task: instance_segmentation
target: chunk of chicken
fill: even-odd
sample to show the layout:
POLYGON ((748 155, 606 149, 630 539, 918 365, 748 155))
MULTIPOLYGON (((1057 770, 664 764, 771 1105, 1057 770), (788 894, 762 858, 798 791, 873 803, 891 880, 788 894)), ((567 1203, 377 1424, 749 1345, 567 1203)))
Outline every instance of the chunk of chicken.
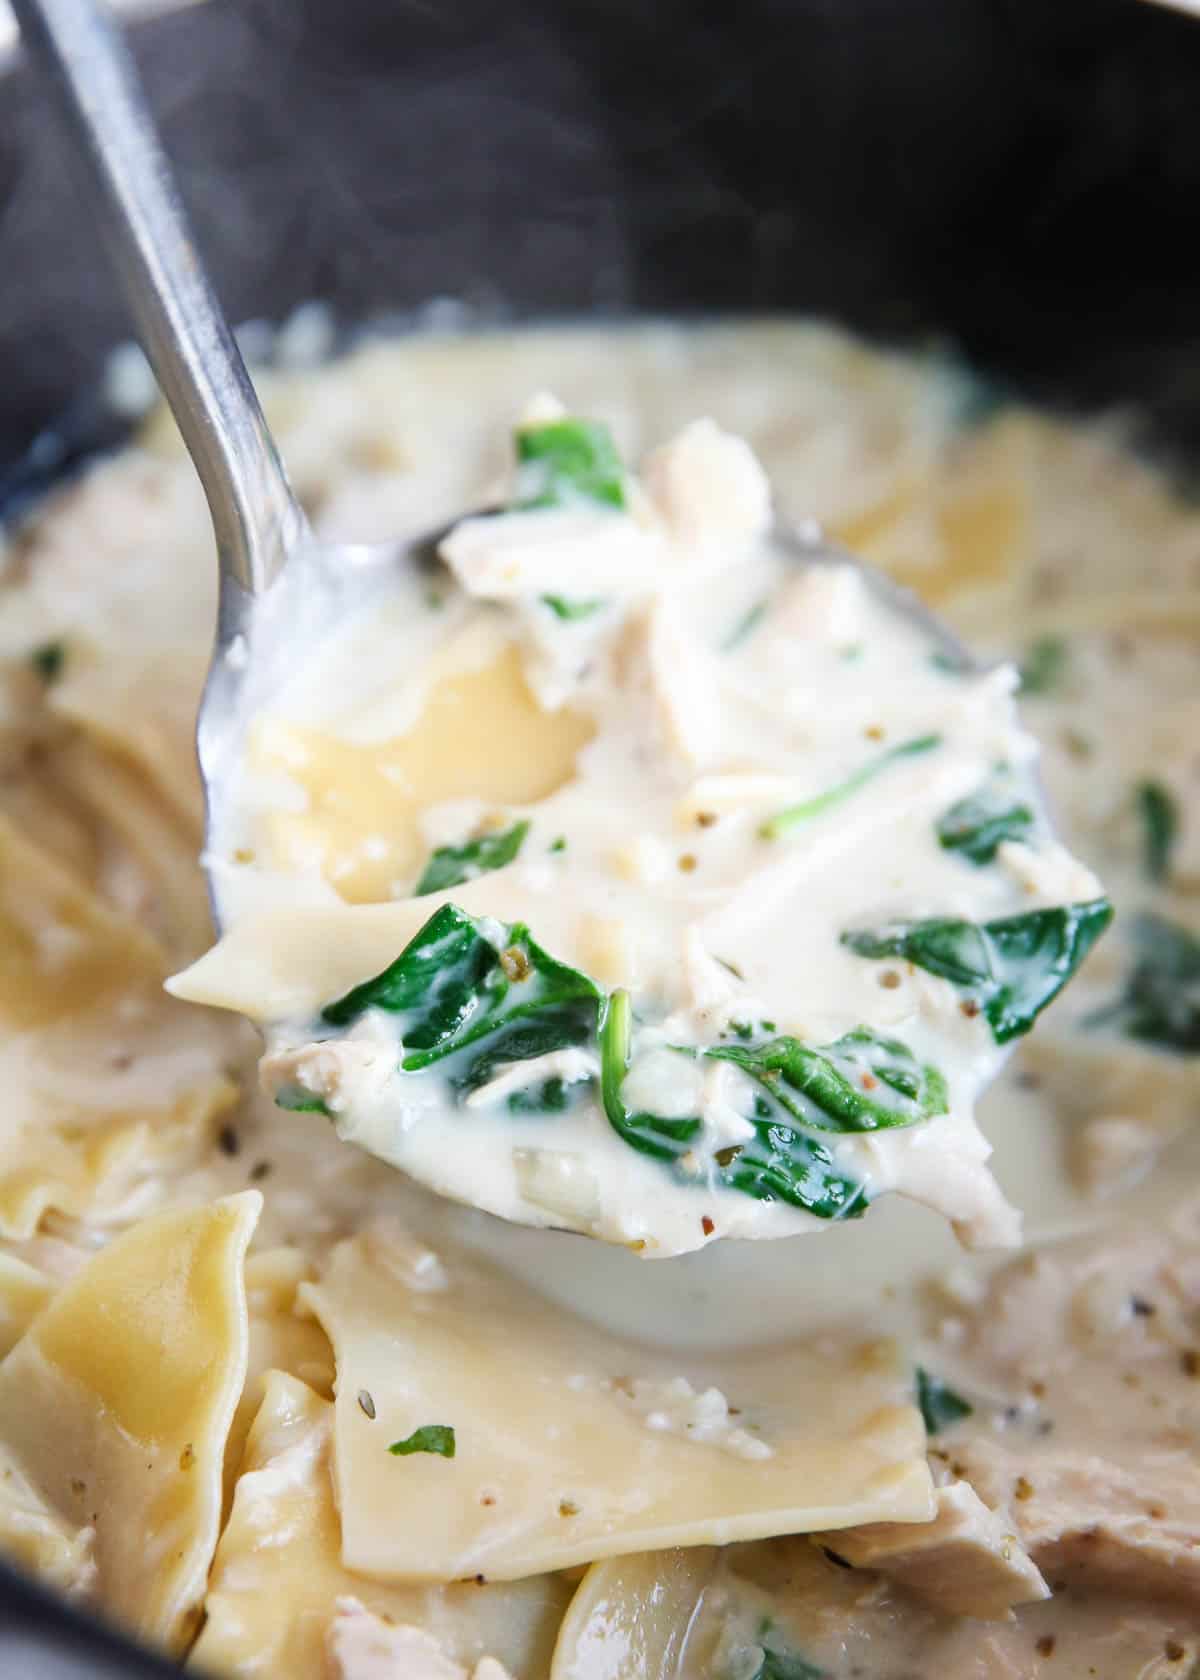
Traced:
POLYGON ((424 1630, 412 1625, 389 1623, 353 1598, 340 1599, 326 1633, 327 1666, 330 1680, 510 1680, 506 1670, 495 1659, 485 1656, 470 1670, 447 1655, 440 1643, 424 1630))
POLYGON ((1072 1240, 1025 1257, 998 1273, 978 1304, 956 1312, 943 1328, 943 1344, 954 1347, 955 1384, 969 1393, 1005 1396, 1009 1405, 983 1406, 936 1440, 930 1456, 946 1475, 969 1481, 979 1498, 1009 1526, 1050 1583, 1179 1603, 1200 1594, 1200 1204, 1183 1204, 1156 1229, 1111 1230, 1102 1237, 1072 1240))
POLYGON ((816 1537, 854 1567, 876 1569, 940 1611, 988 1620, 1006 1618, 1014 1606, 1048 1599, 1050 1588, 1018 1538, 1012 1523, 984 1503, 969 1483, 959 1480, 937 1489, 937 1511, 931 1522, 919 1524, 877 1523, 816 1537))
POLYGON ((695 545, 749 543, 768 529, 771 517, 771 489, 763 468, 746 442, 721 430, 710 418, 694 421, 649 457, 644 470, 645 489, 674 539, 695 545))
POLYGON ((1132 1595, 1148 1600, 1163 1599, 1194 1602, 1200 1590, 1200 1475, 1188 1453, 1123 1451, 1119 1464, 1108 1456, 1048 1447, 1020 1452, 981 1439, 955 1447, 955 1457, 984 1501, 1009 1515, 1021 1543, 1052 1583, 1132 1595))

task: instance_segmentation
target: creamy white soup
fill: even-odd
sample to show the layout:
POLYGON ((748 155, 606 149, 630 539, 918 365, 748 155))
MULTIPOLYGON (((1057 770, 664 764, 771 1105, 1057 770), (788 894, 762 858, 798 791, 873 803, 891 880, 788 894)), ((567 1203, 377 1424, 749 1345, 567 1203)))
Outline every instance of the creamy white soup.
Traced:
POLYGON ((338 646, 313 649, 256 728, 235 832, 215 837, 224 936, 211 952, 191 732, 211 634, 215 567, 200 490, 164 415, 7 533, 0 631, 0 1010, 9 1101, 0 1139, 0 1544, 20 1566, 206 1673, 356 1680, 807 1680, 1188 1675, 1200 1655, 1200 1208, 1194 1128, 1200 1060, 1200 820, 1197 816, 1200 517, 1125 447, 1118 423, 1069 424, 1007 405, 939 359, 887 355, 819 325, 775 324, 470 335, 373 343, 330 365, 262 374, 271 419, 317 529, 364 540, 456 524, 440 560, 338 646), (809 522, 926 598, 981 660, 968 668, 849 571, 811 562, 809 522), (478 1036, 438 1038, 449 953, 485 994, 478 1036))
POLYGON ((238 1007, 268 1029, 262 1079, 280 1107, 326 1113, 342 1135, 435 1189, 513 1221, 572 1229, 666 1258, 726 1237, 780 1236, 859 1215, 890 1188, 936 1208, 971 1246, 1015 1244, 1020 1222, 992 1179, 973 1106, 1007 1051, 1079 967, 1112 915, 1096 877, 1054 840, 1033 777, 1037 743, 1017 725, 1013 664, 981 669, 854 566, 773 529, 768 480, 746 443, 701 419, 650 455, 640 481, 626 472, 607 429, 542 396, 520 418, 506 508, 459 522, 440 544, 441 568, 411 563, 384 601, 318 651, 252 728, 235 811, 208 846, 223 913, 238 931, 171 988, 177 996, 238 1007))

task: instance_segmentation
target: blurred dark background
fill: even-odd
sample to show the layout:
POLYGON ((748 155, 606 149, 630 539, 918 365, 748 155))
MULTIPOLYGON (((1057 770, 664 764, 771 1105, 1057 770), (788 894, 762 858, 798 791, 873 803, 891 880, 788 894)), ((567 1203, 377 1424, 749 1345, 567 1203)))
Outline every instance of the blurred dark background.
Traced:
MULTIPOLYGON (((483 320, 594 313, 786 310, 826 314, 895 341, 948 337, 990 372, 1060 404, 1140 403, 1160 437, 1200 458, 1200 21, 1132 0, 668 0, 207 0, 136 26, 135 46, 219 292, 233 319, 281 318, 302 301, 327 299, 345 324, 451 296, 483 320)), ((19 59, 0 67, 0 469, 0 489, 36 486, 103 437, 89 390, 128 325, 40 89, 19 59), (66 416, 55 443, 26 454, 39 432, 66 416)), ((156 1673, 0 1569, 0 1674, 42 1680, 156 1673)))
MULTIPOLYGON (((1137 0, 662 0, 638 6, 602 0, 211 0, 137 25, 137 50, 221 295, 233 318, 280 317, 306 298, 329 299, 345 321, 452 295, 490 316, 636 311, 791 310, 824 312, 894 339, 946 333, 984 364, 1030 389, 1084 402, 1141 398, 1172 431, 1200 431, 1200 22, 1137 0)), ((19 61, 0 82, 0 461, 10 458, 98 372, 102 353, 128 330, 38 85, 19 61)))

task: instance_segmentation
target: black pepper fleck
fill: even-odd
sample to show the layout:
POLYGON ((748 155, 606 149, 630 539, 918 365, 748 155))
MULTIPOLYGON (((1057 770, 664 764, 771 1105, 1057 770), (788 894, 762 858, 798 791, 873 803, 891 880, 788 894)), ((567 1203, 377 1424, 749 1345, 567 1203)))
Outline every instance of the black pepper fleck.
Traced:
POLYGON ((508 979, 514 983, 520 983, 527 980, 532 971, 532 966, 526 953, 520 947, 513 945, 500 953, 500 963, 508 979))

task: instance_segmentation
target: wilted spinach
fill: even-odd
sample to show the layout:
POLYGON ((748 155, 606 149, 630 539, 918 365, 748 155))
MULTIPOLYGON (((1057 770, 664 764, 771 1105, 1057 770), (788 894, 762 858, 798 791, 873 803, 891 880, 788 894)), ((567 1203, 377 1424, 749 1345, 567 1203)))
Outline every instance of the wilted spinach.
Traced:
POLYGON ((785 1035, 754 1046, 739 1044, 716 1046, 706 1052, 709 1057, 737 1064, 802 1125, 819 1130, 854 1133, 907 1125, 947 1112, 946 1081, 937 1069, 919 1064, 905 1044, 881 1037, 860 1027, 818 1050, 785 1035))
POLYGON ((556 594, 545 594, 541 596, 542 603, 562 622, 575 622, 589 618, 606 605, 603 599, 585 599, 575 600, 556 594))
POLYGON ((1128 929, 1135 957, 1122 993, 1113 1003, 1094 1013, 1085 1024, 1090 1027, 1108 1027, 1136 1040, 1179 1054, 1200 1055, 1200 939, 1187 929, 1149 911, 1133 918, 1128 929))
POLYGON ((996 782, 959 801, 945 812, 936 825, 939 842, 943 849, 960 852, 971 864, 982 866, 992 862, 1002 842, 1027 839, 1034 823, 1034 813, 1029 806, 1017 800, 1010 789, 996 782))
POLYGON ((611 994, 604 1008, 600 1029, 601 1077, 601 1097, 607 1120, 624 1142, 643 1153, 664 1161, 677 1162, 688 1152, 702 1130, 702 1121, 698 1116, 668 1117, 632 1112, 624 1104, 622 1089, 628 1067, 632 1030, 632 1008, 628 991, 620 988, 611 994))
POLYGON ((1028 1032, 1036 1018, 1074 974, 1113 917, 1111 903, 1102 898, 1066 906, 1046 908, 980 924, 954 918, 940 918, 911 922, 897 921, 878 929, 844 932, 841 942, 863 957, 903 959, 961 988, 983 1013, 998 1045, 1028 1032))
POLYGON ((395 1015, 403 1050, 400 1069, 415 1073, 452 1057, 456 1060, 448 1072, 456 1087, 472 1089, 484 1083, 501 1064, 530 1059, 588 1041, 594 1035, 602 992, 589 977, 547 955, 522 923, 494 932, 497 925, 474 920, 453 904, 441 906, 390 966, 322 1010, 321 1022, 334 1027, 351 1025, 371 1008, 395 1015))
POLYGON ((1025 694, 1043 694, 1051 691, 1059 684, 1066 670, 1068 656, 1067 643, 1059 636, 1045 635, 1036 639, 1030 646, 1020 667, 1020 693, 1025 694))
POLYGON ((876 777, 879 773, 898 760, 928 752, 941 745, 941 735, 930 734, 898 744, 884 751, 838 784, 821 794, 783 809, 764 821, 759 828, 760 837, 770 840, 785 838, 804 823, 843 801, 876 777))
MULTIPOLYGON (((783 1201, 828 1219, 857 1217, 868 1203, 863 1186, 837 1167, 829 1150, 812 1132, 858 1133, 914 1122, 946 1111, 945 1083, 936 1070, 919 1065, 905 1046, 859 1029, 818 1050, 785 1036, 760 1044, 724 1044, 685 1053, 733 1063, 749 1075, 761 1089, 747 1118, 755 1135, 715 1154, 714 1181, 764 1201, 783 1201)), ((698 1116, 668 1117, 629 1111, 621 1091, 628 1065, 632 1020, 628 994, 620 990, 610 997, 601 1030, 602 1097, 609 1122, 626 1143, 659 1159, 678 1162, 693 1149, 703 1130, 698 1116)))
POLYGON ((1170 791, 1157 781, 1145 779, 1135 787, 1135 800, 1143 831, 1143 863, 1146 876, 1155 883, 1162 883, 1169 873, 1171 853, 1177 836, 1179 821, 1178 806, 1170 791))
POLYGON ((519 428, 514 436, 518 466, 516 493, 511 505, 520 510, 568 507, 584 500, 622 511, 627 505, 626 474, 609 428, 600 422, 573 417, 519 428))
POLYGON ((972 1414, 974 1408, 940 1379, 917 1367, 916 1372, 916 1397, 928 1434, 933 1435, 957 1421, 972 1414))
POLYGON ((433 852, 414 890, 414 896, 424 896, 460 885, 484 873, 504 867, 515 860, 529 831, 530 824, 527 820, 518 822, 504 832, 485 835, 466 841, 460 846, 442 846, 433 852))

